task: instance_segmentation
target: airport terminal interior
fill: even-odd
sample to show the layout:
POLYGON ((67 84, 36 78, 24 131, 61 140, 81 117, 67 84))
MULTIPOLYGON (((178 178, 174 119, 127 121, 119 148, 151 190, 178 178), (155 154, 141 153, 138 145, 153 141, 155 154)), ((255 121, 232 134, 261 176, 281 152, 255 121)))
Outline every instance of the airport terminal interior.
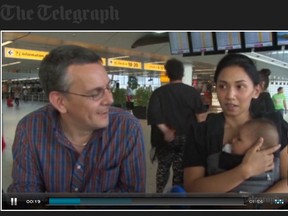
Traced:
MULTIPOLYGON (((227 52, 240 52, 252 58, 256 63, 258 69, 267 68, 271 70, 269 89, 271 95, 275 94, 279 86, 283 87, 288 100, 288 32, 247 32, 252 34, 246 37, 246 32, 230 32, 221 31, 211 32, 207 31, 203 32, 173 31, 162 32, 134 31, 100 31, 34 31, 30 32, 18 31, 6 31, 1 33, 2 43, 1 73, 2 97, 2 111, 1 115, 2 133, 6 143, 6 147, 2 153, 2 188, 4 192, 12 180, 11 176, 12 164, 12 154, 11 150, 17 123, 23 116, 42 106, 48 102, 39 83, 38 71, 41 60, 51 49, 64 44, 72 44, 84 46, 92 49, 101 56, 110 79, 114 81, 120 93, 114 95, 114 105, 130 111, 140 120, 143 130, 146 149, 147 167, 146 191, 153 194, 156 190, 156 174, 157 162, 151 163, 150 156, 151 145, 150 140, 150 126, 148 126, 145 114, 135 108, 146 105, 152 91, 161 86, 166 84, 170 81, 165 74, 164 65, 169 58, 177 58, 187 65, 185 83, 194 86, 200 93, 205 104, 209 105, 209 112, 217 112, 221 111, 217 98, 213 81, 213 75, 217 63, 227 52), (127 106, 125 99, 127 83, 135 84, 133 88, 133 109, 127 106), (15 104, 13 97, 16 92, 20 92, 20 105, 15 104), (253 34, 259 41, 251 39, 253 34), (141 96, 147 99, 144 101, 140 100, 141 96), (250 38, 252 44, 247 44, 250 38), (7 100, 11 100, 10 106, 7 100), (220 36, 224 38, 218 40, 220 36), (243 43, 242 38, 246 38, 243 43)), ((284 118, 288 121, 288 114, 284 118)))

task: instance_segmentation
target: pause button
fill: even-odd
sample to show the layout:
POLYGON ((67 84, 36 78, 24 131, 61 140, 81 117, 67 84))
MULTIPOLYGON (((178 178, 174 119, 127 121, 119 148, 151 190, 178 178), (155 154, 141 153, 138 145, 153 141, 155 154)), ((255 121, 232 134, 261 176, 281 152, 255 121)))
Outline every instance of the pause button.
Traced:
POLYGON ((11 206, 17 206, 17 198, 11 198, 11 206))

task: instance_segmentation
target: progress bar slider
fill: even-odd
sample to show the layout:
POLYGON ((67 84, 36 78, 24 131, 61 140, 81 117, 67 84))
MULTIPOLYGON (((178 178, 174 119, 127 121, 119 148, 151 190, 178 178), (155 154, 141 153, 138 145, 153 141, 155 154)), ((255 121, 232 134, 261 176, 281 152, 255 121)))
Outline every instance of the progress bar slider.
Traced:
POLYGON ((148 197, 144 198, 143 197, 139 198, 138 197, 130 198, 117 198, 113 197, 109 198, 90 198, 92 197, 86 198, 74 198, 68 197, 70 198, 49 198, 49 203, 47 204, 51 206, 70 205, 93 205, 97 206, 110 205, 116 206, 143 205, 148 205, 152 206, 161 205, 191 205, 191 206, 195 205, 200 206, 198 205, 228 206, 245 206, 245 199, 242 197, 213 197, 208 198, 198 197, 197 198, 193 197, 185 197, 177 198, 173 197, 173 198, 169 197, 169 198, 165 197, 153 198, 148 197))

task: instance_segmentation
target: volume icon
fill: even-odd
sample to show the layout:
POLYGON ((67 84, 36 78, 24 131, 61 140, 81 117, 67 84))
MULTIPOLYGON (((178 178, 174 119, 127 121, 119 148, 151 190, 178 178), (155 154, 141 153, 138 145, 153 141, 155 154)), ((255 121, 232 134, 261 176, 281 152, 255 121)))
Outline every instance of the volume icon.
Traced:
POLYGON ((17 206, 17 198, 11 198, 11 206, 17 206))

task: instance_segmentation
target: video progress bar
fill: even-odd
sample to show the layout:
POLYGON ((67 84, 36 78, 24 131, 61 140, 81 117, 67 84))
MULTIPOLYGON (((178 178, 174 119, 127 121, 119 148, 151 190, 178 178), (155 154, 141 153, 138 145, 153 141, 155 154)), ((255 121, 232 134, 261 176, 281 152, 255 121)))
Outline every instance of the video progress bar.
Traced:
POLYGON ((163 197, 159 198, 150 198, 152 197, 146 198, 94 198, 88 197, 90 198, 49 198, 49 203, 47 204, 51 206, 72 205, 90 205, 101 206, 105 205, 109 206, 141 205, 145 206, 147 205, 151 206, 164 205, 184 205, 197 206, 201 205, 203 206, 207 205, 220 206, 245 206, 245 198, 241 197, 237 197, 233 198, 229 197, 221 198, 222 197, 205 198, 201 197, 193 198, 189 197, 185 198, 185 197, 178 198, 172 197, 174 198, 167 198, 163 197))

